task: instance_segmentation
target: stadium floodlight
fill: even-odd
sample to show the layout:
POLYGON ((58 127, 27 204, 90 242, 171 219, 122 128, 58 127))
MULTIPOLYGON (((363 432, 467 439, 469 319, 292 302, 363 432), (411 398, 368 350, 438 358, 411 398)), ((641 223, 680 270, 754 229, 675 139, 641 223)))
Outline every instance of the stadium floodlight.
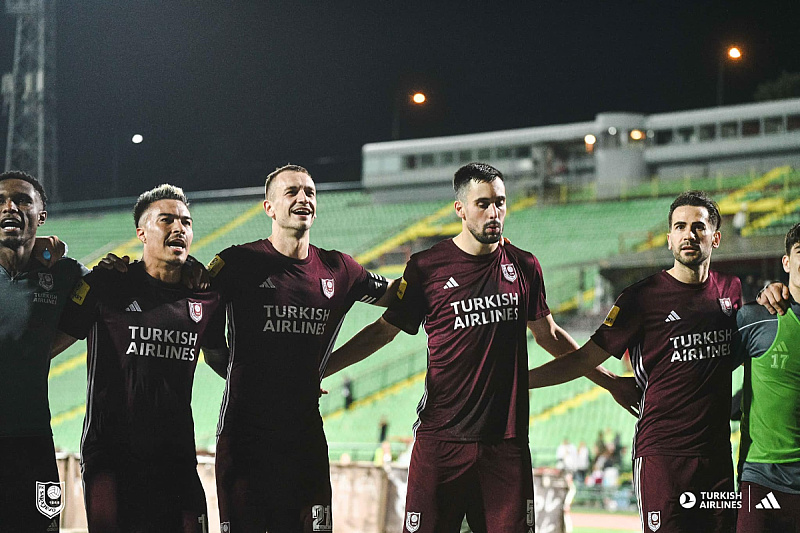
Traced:
POLYGON ((139 144, 143 142, 143 136, 140 134, 134 134, 131 139, 131 142, 135 144, 139 144))
POLYGON ((412 100, 414 103, 419 105, 425 103, 426 99, 426 95, 424 93, 418 92, 412 96, 412 100))
POLYGON ((644 134, 641 130, 635 129, 634 129, 630 131, 629 135, 632 140, 637 141, 641 140, 644 138, 644 134))
POLYGON ((724 83, 725 65, 727 59, 733 64, 742 60, 743 56, 742 50, 737 46, 727 46, 725 55, 719 56, 717 83, 717 106, 722 106, 724 102, 724 83))
POLYGON ((593 134, 587 134, 584 138, 585 143, 588 145, 593 145, 595 144, 597 139, 596 138, 593 134))

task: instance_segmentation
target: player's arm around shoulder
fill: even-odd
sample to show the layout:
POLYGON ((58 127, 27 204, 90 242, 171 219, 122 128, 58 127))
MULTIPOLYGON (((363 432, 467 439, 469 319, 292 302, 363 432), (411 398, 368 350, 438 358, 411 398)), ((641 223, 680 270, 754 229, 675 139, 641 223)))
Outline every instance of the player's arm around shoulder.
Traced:
POLYGON ((398 278, 388 282, 387 287, 384 294, 373 304, 380 307, 388 308, 392 302, 397 299, 397 294, 402 278, 398 278))
POLYGON ((374 322, 365 327, 338 349, 331 354, 322 377, 327 377, 343 369, 364 359, 392 341, 401 329, 386 321, 382 316, 374 322))
MULTIPOLYGON (((95 318, 98 287, 112 281, 114 277, 109 270, 98 269, 93 272, 88 272, 84 266, 79 263, 75 262, 75 273, 86 273, 82 276, 77 278, 61 315, 51 349, 50 358, 54 358, 68 348, 79 339, 85 339, 89 329, 95 318)), ((69 259, 62 259, 63 263, 69 259)))

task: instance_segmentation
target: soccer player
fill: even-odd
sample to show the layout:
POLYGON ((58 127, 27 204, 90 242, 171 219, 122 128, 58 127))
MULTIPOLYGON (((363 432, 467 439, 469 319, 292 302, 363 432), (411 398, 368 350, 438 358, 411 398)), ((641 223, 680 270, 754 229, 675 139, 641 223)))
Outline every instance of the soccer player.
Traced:
POLYGON ((800 224, 796 224, 787 233, 785 239, 785 254, 782 259, 783 268, 789 275, 789 306, 784 314, 775 316, 756 302, 745 305, 737 314, 737 323, 741 337, 740 352, 745 364, 745 377, 743 390, 740 459, 741 488, 743 504, 738 514, 737 530, 741 532, 758 533, 800 531, 800 362, 798 349, 800 339, 800 224))
MULTIPOLYGON (((356 335, 332 355, 327 374, 331 374, 366 357, 395 338, 400 329, 414 335, 422 323, 428 338, 428 369, 425 393, 419 405, 408 482, 404 532, 439 533, 459 532, 465 514, 472 530, 492 533, 534 530, 533 480, 528 439, 527 343, 526 326, 539 344, 555 356, 578 348, 574 340, 554 322, 547 306, 540 264, 533 255, 510 244, 500 245, 507 206, 503 176, 497 169, 483 163, 471 163, 459 169, 454 175, 455 209, 463 224, 459 234, 410 257, 395 299, 383 316, 356 335)), ((632 381, 598 370, 592 378, 613 391, 628 408, 639 399, 632 381)))
POLYGON ((196 470, 196 456, 191 405, 193 379, 204 333, 210 327, 223 328, 224 316, 218 293, 211 291, 192 291, 181 284, 182 267, 188 256, 193 237, 192 220, 182 189, 166 184, 141 194, 135 205, 133 215, 138 239, 144 244, 142 260, 127 267, 127 275, 112 270, 94 271, 77 284, 59 325, 62 333, 55 349, 88 335, 88 372, 87 405, 81 447, 88 527, 90 531, 205 533, 208 529, 205 495, 196 470))
POLYGON ((310 244, 310 229, 316 216, 317 201, 315 185, 307 170, 294 164, 275 169, 266 179, 264 209, 272 221, 271 237, 224 250, 208 264, 213 286, 221 291, 227 304, 230 354, 204 351, 208 363, 227 380, 220 416, 216 454, 216 476, 222 531, 245 532, 312 532, 332 530, 331 489, 327 447, 318 406, 320 378, 346 312, 357 301, 386 306, 388 280, 370 273, 344 253, 320 249, 310 244))
POLYGON ((637 384, 643 391, 633 447, 635 489, 638 497, 643 530, 666 532, 729 532, 734 525, 734 510, 725 505, 703 507, 688 500, 678 501, 682 494, 689 491, 698 500, 703 492, 733 492, 729 420, 732 370, 737 366, 733 351, 736 333, 735 313, 741 306, 741 285, 737 277, 710 270, 711 253, 720 243, 720 215, 716 204, 702 192, 690 191, 678 196, 670 207, 668 245, 675 259, 672 268, 651 276, 625 289, 620 295, 603 323, 586 344, 577 351, 530 371, 529 387, 539 387, 570 381, 613 355, 620 358, 629 350, 637 384))
POLYGON ((51 346, 60 314, 74 285, 86 271, 77 261, 66 258, 45 265, 37 261, 34 250, 37 230, 47 219, 45 191, 39 181, 27 173, 12 171, 0 174, 0 408, 0 456, 7 458, 0 470, 0 530, 4 532, 42 532, 59 530, 59 515, 64 506, 63 483, 59 483, 50 420, 48 397, 48 377, 51 346))

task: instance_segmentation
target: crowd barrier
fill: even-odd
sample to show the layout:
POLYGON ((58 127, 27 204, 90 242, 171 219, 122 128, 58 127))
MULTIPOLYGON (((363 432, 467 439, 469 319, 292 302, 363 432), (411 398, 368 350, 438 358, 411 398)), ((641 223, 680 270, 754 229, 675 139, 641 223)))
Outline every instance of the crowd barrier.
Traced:
MULTIPOLYGON (((379 467, 365 461, 345 465, 331 464, 331 479, 333 494, 334 531, 338 533, 401 533, 406 518, 404 506, 408 472, 407 467, 391 465, 379 467)), ((536 533, 564 533, 564 501, 568 491, 567 483, 560 474, 537 470, 534 474, 535 499, 531 506, 535 512, 536 533)), ((60 478, 64 485, 65 505, 61 515, 61 526, 63 530, 86 530, 86 519, 80 470, 79 457, 73 454, 60 454, 57 459, 60 478)), ((198 456, 198 472, 206 493, 209 515, 209 533, 220 533, 220 525, 218 512, 213 457, 198 456)))

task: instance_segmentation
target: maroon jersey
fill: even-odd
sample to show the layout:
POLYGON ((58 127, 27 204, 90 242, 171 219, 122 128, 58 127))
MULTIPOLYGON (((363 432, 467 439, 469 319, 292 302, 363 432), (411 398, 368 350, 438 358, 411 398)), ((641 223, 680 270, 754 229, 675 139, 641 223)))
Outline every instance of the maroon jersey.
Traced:
POLYGON ((614 356, 621 358, 625 351, 629 351, 637 383, 643 392, 634 441, 633 458, 651 455, 706 456, 723 453, 730 448, 729 440, 730 434, 729 421, 731 390, 731 373, 735 366, 732 350, 737 330, 735 313, 741 306, 741 284, 737 277, 711 271, 706 282, 699 284, 684 284, 663 270, 627 288, 622 292, 605 321, 591 338, 596 344, 614 356))
POLYGON ((302 260, 290 258, 276 251, 271 242, 267 239, 225 249, 209 264, 214 286, 221 291, 227 303, 230 351, 228 375, 220 416, 218 435, 224 431, 259 432, 267 431, 294 432, 320 422, 318 403, 321 377, 345 315, 356 301, 373 303, 384 294, 388 285, 385 278, 370 273, 346 254, 310 246, 308 256, 302 260))
POLYGON ((533 255, 511 245, 500 246, 491 254, 474 256, 459 249, 450 238, 425 251, 413 255, 407 264, 398 294, 398 298, 384 314, 384 320, 414 335, 422 322, 428 337, 428 366, 425 393, 418 407, 419 418, 415 426, 415 435, 450 441, 479 441, 523 437, 527 439, 529 414, 527 380, 527 322, 549 315, 540 265, 533 255))
POLYGON ((203 334, 211 320, 224 320, 219 294, 212 291, 194 292, 182 286, 162 283, 146 274, 143 263, 133 263, 125 276, 113 271, 97 270, 87 275, 76 287, 62 315, 59 329, 77 338, 87 338, 88 366, 87 404, 81 448, 84 460, 119 457, 143 462, 195 463, 196 457, 191 402, 193 380, 203 334))

